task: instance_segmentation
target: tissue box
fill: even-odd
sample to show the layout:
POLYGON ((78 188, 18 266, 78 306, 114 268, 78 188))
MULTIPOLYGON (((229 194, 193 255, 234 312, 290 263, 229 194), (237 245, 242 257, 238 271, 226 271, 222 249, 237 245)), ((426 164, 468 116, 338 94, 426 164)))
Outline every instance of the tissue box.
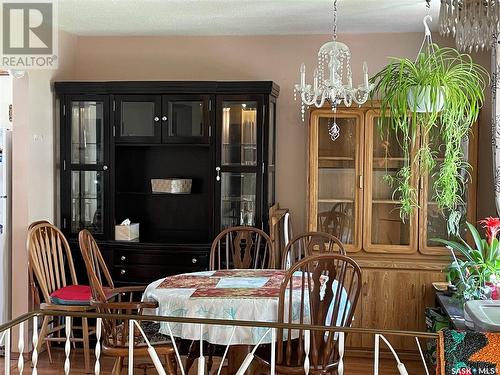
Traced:
POLYGON ((129 225, 115 225, 115 240, 124 241, 130 241, 137 240, 139 237, 139 223, 132 223, 129 225))

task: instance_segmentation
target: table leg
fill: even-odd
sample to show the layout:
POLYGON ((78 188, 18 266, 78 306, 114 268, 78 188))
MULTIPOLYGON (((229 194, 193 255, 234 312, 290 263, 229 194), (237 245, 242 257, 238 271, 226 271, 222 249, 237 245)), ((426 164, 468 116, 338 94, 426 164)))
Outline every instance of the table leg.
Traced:
MULTIPOLYGON (((245 358, 248 353, 250 353, 254 346, 244 345, 231 345, 229 349, 228 356, 228 360, 227 375, 233 375, 237 372, 245 358)), ((245 374, 252 374, 259 375, 259 364, 254 359, 245 374)))

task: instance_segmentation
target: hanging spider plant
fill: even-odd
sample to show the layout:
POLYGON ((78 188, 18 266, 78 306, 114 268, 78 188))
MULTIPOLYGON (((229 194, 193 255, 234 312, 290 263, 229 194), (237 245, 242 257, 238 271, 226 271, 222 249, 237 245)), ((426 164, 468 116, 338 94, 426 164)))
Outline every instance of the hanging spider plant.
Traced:
POLYGON ((381 99, 381 120, 388 124, 390 130, 395 132, 403 153, 404 163, 396 175, 387 177, 388 181, 393 184, 394 194, 400 200, 400 216, 404 221, 418 204, 417 190, 412 184, 413 175, 418 178, 421 174, 434 173, 433 195, 441 211, 446 210, 454 211, 462 201, 463 192, 468 178, 468 170, 470 166, 464 158, 461 143, 477 120, 484 98, 483 92, 488 78, 488 73, 484 68, 474 63, 469 55, 460 53, 452 48, 441 48, 431 43, 426 50, 419 52, 416 62, 405 58, 392 58, 389 64, 371 79, 375 84, 375 91, 381 99), (435 149, 444 152, 444 157, 438 161, 435 149), (431 137, 430 131, 434 129, 438 131, 439 137, 431 137))

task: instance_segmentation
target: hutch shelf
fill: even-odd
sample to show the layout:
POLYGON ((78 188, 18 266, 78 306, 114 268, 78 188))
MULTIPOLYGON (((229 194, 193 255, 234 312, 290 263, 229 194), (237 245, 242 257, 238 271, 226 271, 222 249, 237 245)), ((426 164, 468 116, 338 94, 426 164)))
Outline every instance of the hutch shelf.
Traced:
POLYGON ((141 82, 56 82, 55 87, 60 109, 60 204, 61 226, 74 248, 76 259, 80 259, 77 243, 78 232, 84 228, 89 229, 97 239, 112 274, 119 283, 145 283, 172 274, 207 269, 210 243, 223 228, 240 225, 249 225, 268 229, 268 208, 275 203, 275 154, 276 102, 280 89, 274 82, 141 82), (184 178, 193 180, 190 194, 158 194, 152 192, 151 179, 184 178), (140 225, 140 238, 135 241, 115 241, 114 226, 127 218, 140 225))
MULTIPOLYGON (((345 244, 348 255, 354 258, 362 268, 363 287, 354 325, 365 328, 392 329, 415 331, 425 330, 424 311, 426 306, 434 306, 434 295, 431 282, 444 280, 443 268, 452 261, 448 250, 432 242, 432 238, 446 238, 447 232, 446 216, 439 212, 433 198, 432 189, 433 175, 412 179, 419 196, 419 207, 410 218, 403 222, 399 215, 398 198, 384 179, 385 175, 395 175, 404 162, 398 141, 380 120, 380 111, 375 103, 357 108, 339 108, 336 113, 336 121, 340 128, 340 137, 334 141, 329 138, 328 127, 334 119, 332 109, 316 109, 311 111, 309 130, 308 229, 327 232, 336 236, 345 244)), ((462 231, 466 220, 476 222, 476 175, 477 135, 472 133, 468 140, 463 142, 463 150, 472 168, 460 210, 462 214, 462 231)), ((349 336, 351 348, 367 349, 373 346, 371 337, 349 336)), ((393 343, 399 349, 416 350, 415 340, 395 337, 393 343)), ((439 161, 442 150, 435 150, 439 161)))

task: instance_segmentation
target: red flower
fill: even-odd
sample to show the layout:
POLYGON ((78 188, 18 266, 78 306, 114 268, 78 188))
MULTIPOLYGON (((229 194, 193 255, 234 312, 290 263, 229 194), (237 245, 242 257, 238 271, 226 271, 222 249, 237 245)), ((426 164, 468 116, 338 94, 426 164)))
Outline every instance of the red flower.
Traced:
POLYGON ((496 238, 498 234, 500 231, 500 218, 488 217, 478 222, 483 225, 483 227, 486 231, 486 236, 489 244, 491 244, 494 238, 496 238))

